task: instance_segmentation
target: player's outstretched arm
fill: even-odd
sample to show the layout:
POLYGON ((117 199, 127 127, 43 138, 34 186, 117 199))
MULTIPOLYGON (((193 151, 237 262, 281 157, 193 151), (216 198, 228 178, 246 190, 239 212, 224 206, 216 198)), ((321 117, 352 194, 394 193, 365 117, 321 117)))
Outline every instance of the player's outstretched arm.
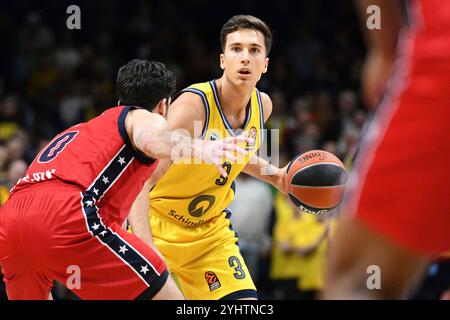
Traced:
POLYGON ((250 142, 250 138, 246 136, 232 137, 221 140, 213 141, 206 141, 192 138, 187 130, 170 130, 166 120, 160 115, 139 109, 128 112, 125 124, 127 132, 134 147, 148 156, 157 159, 169 159, 174 161, 184 158, 195 158, 200 160, 209 164, 214 164, 220 173, 225 177, 228 175, 222 166, 223 158, 233 161, 237 160, 237 154, 246 155, 247 152, 236 144, 240 142, 250 142))
POLYGON ((367 56, 362 69, 362 96, 367 107, 372 108, 379 104, 386 88, 388 80, 391 75, 396 56, 398 39, 403 19, 403 10, 400 0, 356 0, 355 2, 361 18, 361 23, 367 46, 367 56), (380 29, 370 29, 366 27, 367 12, 368 6, 376 5, 380 8, 381 18, 381 24, 380 29))

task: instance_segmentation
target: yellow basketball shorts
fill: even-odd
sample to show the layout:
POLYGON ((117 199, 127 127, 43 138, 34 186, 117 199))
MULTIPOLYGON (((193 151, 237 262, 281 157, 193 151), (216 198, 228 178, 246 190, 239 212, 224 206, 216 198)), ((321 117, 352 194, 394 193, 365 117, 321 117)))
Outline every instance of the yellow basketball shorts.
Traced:
POLYGON ((187 228, 155 215, 150 215, 150 222, 155 244, 166 259, 170 272, 175 274, 180 288, 187 299, 203 300, 234 299, 257 297, 256 289, 246 265, 239 251, 237 234, 233 231, 229 218, 232 212, 226 209, 219 215, 199 226, 191 228, 187 228))

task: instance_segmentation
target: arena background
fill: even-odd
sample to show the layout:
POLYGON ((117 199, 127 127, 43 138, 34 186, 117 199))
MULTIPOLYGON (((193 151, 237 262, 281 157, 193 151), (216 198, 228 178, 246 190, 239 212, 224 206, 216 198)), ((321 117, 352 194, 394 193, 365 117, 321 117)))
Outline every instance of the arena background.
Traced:
MULTIPOLYGON (((30 1, 0 2, 0 203, 4 202, 9 190, 22 175, 41 147, 60 131, 72 125, 89 119, 116 104, 115 79, 118 68, 132 58, 138 58, 163 61, 177 74, 177 89, 221 76, 219 61, 220 47, 219 34, 222 24, 234 14, 252 14, 264 20, 274 32, 274 42, 268 71, 258 84, 258 88, 271 96, 275 108, 267 127, 280 130, 281 165, 299 153, 313 149, 328 150, 343 159, 358 139, 367 114, 359 95, 359 73, 365 51, 358 20, 351 1, 328 1, 324 0, 292 1, 283 0, 264 2, 254 0, 228 1, 189 0, 185 1, 102 0, 98 1, 30 1), (66 26, 67 6, 77 4, 81 10, 81 30, 69 30, 66 26)), ((279 240, 274 234, 281 211, 287 209, 274 190, 265 185, 243 177, 238 183, 234 225, 241 237, 245 257, 263 299, 294 299, 315 298, 321 287, 321 279, 315 280, 312 287, 302 288, 302 276, 276 276, 272 270, 279 240), (258 217, 262 222, 256 226, 247 222, 255 218, 255 213, 245 209, 254 206, 250 201, 260 204, 267 193, 270 199, 258 217), (261 200, 244 194, 259 187, 261 200)), ((441 261, 430 266, 428 279, 421 287, 412 292, 410 298, 436 299, 450 283, 449 262, 441 261)), ((56 299, 73 299, 77 298, 58 284, 53 292, 56 299)), ((287 250, 284 254, 291 257, 283 263, 295 260, 296 250, 287 250)), ((325 259, 314 258, 313 269, 320 268, 325 259)), ((323 257, 327 249, 322 250, 312 255, 323 257)), ((308 254, 297 261, 300 269, 308 254)), ((2 288, 1 297, 6 298, 2 288)), ((317 243, 317 250, 323 246, 317 243)))

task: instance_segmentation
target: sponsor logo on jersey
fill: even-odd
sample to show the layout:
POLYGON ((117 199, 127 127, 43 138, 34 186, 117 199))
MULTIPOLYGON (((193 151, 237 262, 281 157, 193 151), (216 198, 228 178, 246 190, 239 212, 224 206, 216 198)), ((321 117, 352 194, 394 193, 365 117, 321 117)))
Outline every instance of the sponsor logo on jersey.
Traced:
POLYGON ((203 223, 205 221, 201 219, 196 222, 192 221, 188 218, 187 218, 183 215, 178 214, 175 210, 170 210, 168 214, 168 215, 172 217, 176 220, 181 222, 187 225, 188 226, 195 227, 203 223))
POLYGON ((213 291, 221 287, 220 281, 215 273, 211 271, 207 271, 206 273, 205 271, 205 279, 208 285, 209 285, 210 291, 213 291))

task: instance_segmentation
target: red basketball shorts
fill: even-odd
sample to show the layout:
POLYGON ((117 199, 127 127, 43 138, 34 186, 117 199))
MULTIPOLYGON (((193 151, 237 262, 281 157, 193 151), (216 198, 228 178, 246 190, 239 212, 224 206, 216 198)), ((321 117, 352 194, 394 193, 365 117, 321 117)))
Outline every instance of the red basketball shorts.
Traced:
POLYGON ((417 253, 431 256, 450 249, 450 52, 446 51, 448 58, 439 62, 422 56, 417 57, 421 44, 413 40, 396 66, 396 73, 389 88, 388 93, 380 106, 370 127, 366 133, 347 188, 347 196, 343 206, 343 211, 357 217, 362 222, 396 243, 417 253))
POLYGON ((101 217, 106 213, 96 206, 93 197, 80 191, 78 187, 57 183, 47 183, 28 188, 14 194, 0 210, 0 264, 3 268, 4 278, 9 299, 48 299, 53 280, 57 280, 66 286, 82 299, 134 299, 144 292, 150 297, 157 293, 167 280, 168 274, 165 263, 150 247, 134 235, 129 233, 116 223, 105 224, 101 217))

